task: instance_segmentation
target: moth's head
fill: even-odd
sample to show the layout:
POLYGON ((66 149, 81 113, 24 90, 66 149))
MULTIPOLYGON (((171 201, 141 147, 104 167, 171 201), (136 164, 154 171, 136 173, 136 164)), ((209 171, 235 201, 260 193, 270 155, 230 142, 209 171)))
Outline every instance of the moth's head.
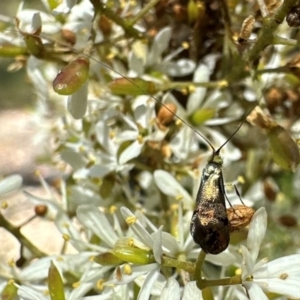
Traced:
POLYGON ((213 151, 213 153, 210 158, 209 157, 208 163, 212 162, 217 164, 221 166, 223 165, 223 160, 220 155, 219 152, 221 151, 219 151, 220 149, 216 151, 213 151))

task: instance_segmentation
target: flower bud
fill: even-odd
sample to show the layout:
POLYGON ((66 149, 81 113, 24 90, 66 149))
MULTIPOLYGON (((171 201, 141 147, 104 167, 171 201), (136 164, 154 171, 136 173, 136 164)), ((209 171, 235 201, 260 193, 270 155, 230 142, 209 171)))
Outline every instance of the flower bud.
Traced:
POLYGON ((113 248, 111 252, 117 257, 121 260, 128 262, 139 264, 147 264, 154 263, 155 261, 154 257, 153 252, 148 250, 136 248, 137 247, 123 246, 117 246, 113 248))
POLYGON ((208 108, 204 109, 200 109, 194 112, 189 118, 190 121, 194 126, 202 124, 208 120, 212 119, 214 117, 215 113, 215 109, 213 108, 208 108))
POLYGON ((108 83, 108 86, 113 94, 120 95, 127 95, 136 96, 146 94, 152 95, 158 92, 157 86, 154 82, 148 81, 138 78, 118 78, 108 83))
POLYGON ((163 106, 161 106, 157 114, 157 123, 158 127, 162 130, 166 129, 165 126, 169 125, 173 120, 176 113, 177 109, 176 105, 172 103, 167 103, 163 106))
POLYGON ((103 252, 105 253, 100 253, 100 254, 94 257, 93 261, 97 263, 98 264, 105 266, 112 265, 118 265, 124 262, 124 261, 120 259, 112 253, 110 252, 103 252))
POLYGON ((81 88, 86 81, 88 77, 89 71, 89 60, 85 55, 80 55, 77 59, 71 62, 61 70, 54 80, 53 83, 53 88, 55 92, 61 95, 69 95, 73 94, 81 88))

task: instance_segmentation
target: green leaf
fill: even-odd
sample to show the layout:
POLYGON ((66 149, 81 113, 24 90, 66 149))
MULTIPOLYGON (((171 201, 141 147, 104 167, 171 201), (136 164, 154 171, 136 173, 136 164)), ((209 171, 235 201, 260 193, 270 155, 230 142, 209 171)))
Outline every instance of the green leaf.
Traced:
POLYGON ((51 299, 52 300, 65 300, 64 287, 62 278, 58 270, 53 262, 51 262, 48 275, 48 286, 51 299))

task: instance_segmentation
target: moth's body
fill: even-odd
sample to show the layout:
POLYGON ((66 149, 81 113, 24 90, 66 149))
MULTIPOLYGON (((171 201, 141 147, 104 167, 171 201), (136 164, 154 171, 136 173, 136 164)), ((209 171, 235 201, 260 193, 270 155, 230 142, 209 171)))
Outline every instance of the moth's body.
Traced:
POLYGON ((196 209, 195 209, 191 220, 190 231, 195 242, 202 248, 204 252, 212 254, 219 254, 227 248, 229 243, 229 223, 226 210, 225 201, 225 194, 222 170, 222 161, 217 151, 209 161, 203 171, 200 185, 196 201, 196 209))

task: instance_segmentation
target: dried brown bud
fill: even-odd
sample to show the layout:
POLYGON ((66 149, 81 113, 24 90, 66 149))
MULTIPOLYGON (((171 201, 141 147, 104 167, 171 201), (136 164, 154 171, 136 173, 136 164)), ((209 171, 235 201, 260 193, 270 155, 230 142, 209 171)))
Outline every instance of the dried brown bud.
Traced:
POLYGON ((265 97, 268 108, 274 110, 275 107, 281 105, 283 102, 285 98, 285 93, 281 90, 277 88, 273 87, 274 88, 269 89, 265 97))
POLYGON ((246 227, 250 222, 255 212, 256 211, 252 208, 244 205, 234 205, 234 206, 227 209, 227 216, 229 221, 230 229, 231 232, 240 230, 246 227))
POLYGON ((299 5, 292 7, 292 8, 289 12, 286 17, 286 20, 289 26, 292 27, 299 27, 300 25, 300 6, 299 5))
POLYGON ((35 214, 39 216, 43 216, 47 213, 48 209, 49 208, 45 205, 37 205, 36 207, 35 205, 34 211, 35 209, 35 214))
POLYGON ((288 227, 293 227, 297 225, 297 220, 294 216, 290 215, 281 215, 283 216, 279 217, 279 221, 281 224, 282 225, 288 227))
POLYGON ((62 38, 67 42, 72 45, 75 45, 76 41, 76 35, 73 31, 66 29, 62 29, 61 34, 62 34, 62 38))
POLYGON ((278 191, 278 187, 277 186, 273 180, 269 178, 266 178, 263 183, 263 187, 264 193, 267 199, 272 202, 276 199, 278 191))
POLYGON ((103 14, 102 14, 99 19, 98 24, 99 28, 105 36, 106 35, 107 35, 111 33, 112 29, 112 21, 109 19, 103 14))

